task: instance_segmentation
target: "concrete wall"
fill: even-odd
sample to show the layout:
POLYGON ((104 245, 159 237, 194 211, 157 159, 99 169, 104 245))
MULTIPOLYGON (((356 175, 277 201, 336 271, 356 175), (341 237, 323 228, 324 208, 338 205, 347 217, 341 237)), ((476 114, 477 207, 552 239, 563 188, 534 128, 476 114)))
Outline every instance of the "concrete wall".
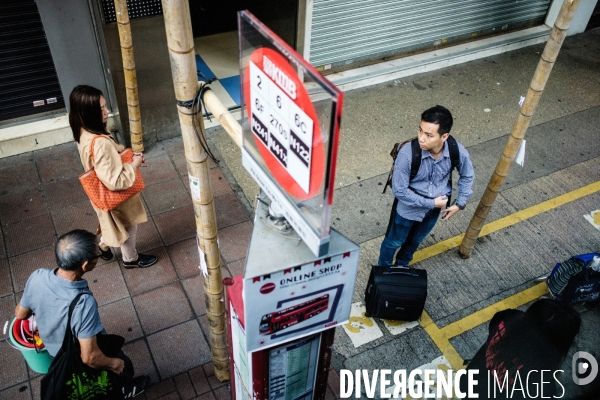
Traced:
MULTIPOLYGON (((598 0, 580 0, 580 3, 576 11, 568 31, 568 36, 584 32, 598 0)), ((561 7, 565 0, 554 0, 549 9, 545 22, 546 26, 553 27, 561 7)))
POLYGON ((108 88, 101 60, 100 50, 98 46, 90 9, 87 1, 57 0, 36 0, 48 41, 67 108, 69 95, 72 89, 79 84, 86 84, 96 87, 107 94, 108 88))
MULTIPOLYGON (((130 20, 138 84, 138 88, 144 143, 146 147, 158 141, 180 135, 180 128, 173 85, 163 15, 130 20)), ((117 101, 119 108, 126 143, 129 141, 129 127, 124 76, 117 22, 102 25, 117 101)))

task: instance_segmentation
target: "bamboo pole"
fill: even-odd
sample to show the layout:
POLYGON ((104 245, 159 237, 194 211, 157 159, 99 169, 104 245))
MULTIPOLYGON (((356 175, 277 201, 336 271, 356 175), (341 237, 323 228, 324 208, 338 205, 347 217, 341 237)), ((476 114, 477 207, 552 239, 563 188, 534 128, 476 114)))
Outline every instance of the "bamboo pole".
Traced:
MULTIPOLYGON (((207 90, 203 96, 203 100, 207 108, 219 122, 237 146, 241 148, 242 146, 242 129, 239 123, 229 112, 214 93, 210 90, 207 90)), ((204 84, 204 82, 199 82, 199 84, 204 84)))
MULTIPOLYGON (((230 380, 225 319, 224 294, 221 270, 220 255, 217 239, 217 228, 214 201, 209 178, 208 155, 203 149, 195 133, 190 108, 177 104, 189 177, 198 181, 200 188, 200 198, 192 196, 199 245, 206 258, 208 273, 204 280, 205 299, 209 324, 209 341, 214 367, 215 376, 221 381, 230 380)), ((194 99, 198 88, 194 46, 188 0, 162 0, 162 4, 175 93, 178 102, 190 102, 194 99)), ((199 118, 201 125, 203 120, 199 118)))
POLYGON ((130 135, 132 150, 136 152, 142 152, 144 149, 138 91, 137 79, 133 48, 132 38, 126 0, 114 0, 116 16, 118 27, 125 80, 126 94, 128 110, 130 135))
POLYGON ((459 249, 460 256, 467 259, 471 254, 477 239, 491 208, 505 180, 531 121, 533 115, 538 104, 571 22, 580 0, 565 0, 554 25, 531 82, 523 104, 495 170, 471 220, 459 249))

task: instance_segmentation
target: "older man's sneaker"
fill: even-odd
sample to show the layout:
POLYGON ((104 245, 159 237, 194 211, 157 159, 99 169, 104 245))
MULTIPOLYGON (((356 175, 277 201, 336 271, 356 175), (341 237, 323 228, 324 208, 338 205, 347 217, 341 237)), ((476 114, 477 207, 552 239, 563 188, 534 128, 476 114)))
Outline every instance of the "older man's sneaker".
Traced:
POLYGON ((123 387, 122 390, 124 399, 128 399, 133 398, 143 393, 146 387, 150 383, 150 378, 146 375, 141 376, 133 377, 132 383, 123 387))
POLYGON ((138 259, 134 261, 124 261, 123 263, 125 268, 145 268, 155 264, 158 260, 156 256, 151 255, 147 255, 139 253, 138 255, 138 259))
POLYGON ((100 249, 100 258, 103 260, 108 261, 112 259, 113 258, 113 254, 110 248, 106 249, 108 250, 103 250, 102 248, 98 248, 100 249))

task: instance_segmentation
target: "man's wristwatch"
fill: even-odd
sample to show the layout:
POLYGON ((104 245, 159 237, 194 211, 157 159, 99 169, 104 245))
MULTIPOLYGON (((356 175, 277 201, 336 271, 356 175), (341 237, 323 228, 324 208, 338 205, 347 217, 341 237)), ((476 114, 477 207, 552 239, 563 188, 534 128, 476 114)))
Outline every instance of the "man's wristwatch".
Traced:
POLYGON ((464 210, 466 205, 461 205, 457 203, 456 205, 460 210, 464 210))

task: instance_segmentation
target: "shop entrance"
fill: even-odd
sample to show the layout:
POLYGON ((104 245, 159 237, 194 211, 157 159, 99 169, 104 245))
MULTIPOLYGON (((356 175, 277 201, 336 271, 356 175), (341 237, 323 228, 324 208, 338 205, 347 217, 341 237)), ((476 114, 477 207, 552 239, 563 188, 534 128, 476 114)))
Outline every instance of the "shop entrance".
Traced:
POLYGON ((199 80, 211 81, 210 87, 228 109, 234 109, 239 107, 240 99, 239 61, 237 27, 237 10, 248 10, 292 47, 296 48, 298 0, 232 0, 228 1, 200 0, 190 2, 190 11, 196 54, 196 62, 199 73, 199 80))

